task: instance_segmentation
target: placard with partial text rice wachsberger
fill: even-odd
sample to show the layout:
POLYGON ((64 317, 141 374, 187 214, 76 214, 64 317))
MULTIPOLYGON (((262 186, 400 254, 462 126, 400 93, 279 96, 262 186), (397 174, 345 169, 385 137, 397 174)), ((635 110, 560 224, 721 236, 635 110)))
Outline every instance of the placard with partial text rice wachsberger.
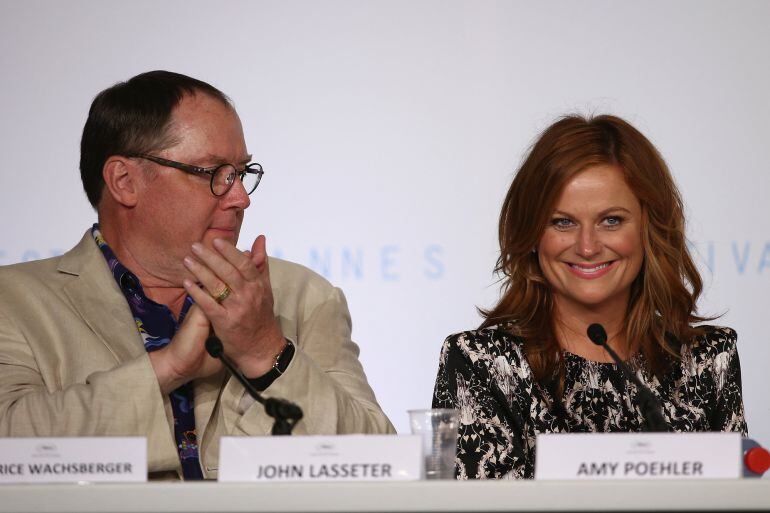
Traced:
POLYGON ((127 482, 147 482, 147 442, 145 437, 63 437, 61 438, 0 438, 0 483, 127 482))

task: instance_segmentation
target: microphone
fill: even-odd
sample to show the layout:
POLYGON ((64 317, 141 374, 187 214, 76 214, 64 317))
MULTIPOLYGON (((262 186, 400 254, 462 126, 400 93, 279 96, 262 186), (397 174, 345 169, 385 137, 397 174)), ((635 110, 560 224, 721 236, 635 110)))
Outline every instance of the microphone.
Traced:
POLYGON ((223 354, 223 345, 217 336, 212 335, 207 338, 205 342, 205 348, 211 357, 219 359, 223 354))
POLYGON ((587 327, 587 334, 590 340, 595 344, 604 348, 624 374, 627 380, 633 382, 636 386, 638 390, 639 400, 641 410, 644 420, 645 431, 662 432, 669 431, 668 426, 662 414, 662 406, 660 402, 652 393, 649 388, 642 383, 637 376, 607 343, 607 335, 605 330, 601 324, 593 323, 587 327))
POLYGON ((267 414, 274 419, 272 435, 290 435, 293 428, 303 416, 303 412, 299 406, 287 400, 276 398, 264 398, 248 379, 242 373, 231 359, 224 354, 224 348, 220 339, 213 332, 205 342, 205 347, 210 356, 220 360, 228 370, 242 385, 247 392, 258 402, 262 404, 267 414))
POLYGON ((601 346, 605 346, 607 339, 607 335, 605 330, 602 325, 597 323, 593 323, 587 327, 587 334, 590 340, 595 344, 601 346))

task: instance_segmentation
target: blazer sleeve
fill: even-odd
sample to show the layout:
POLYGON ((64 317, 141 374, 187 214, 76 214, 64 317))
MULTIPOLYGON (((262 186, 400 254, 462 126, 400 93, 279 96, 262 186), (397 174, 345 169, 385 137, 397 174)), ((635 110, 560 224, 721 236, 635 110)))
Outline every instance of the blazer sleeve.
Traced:
MULTIPOLYGON (((278 317, 295 317, 296 321, 282 323, 283 334, 295 342, 296 351, 286 372, 272 383, 263 394, 267 397, 277 397, 292 401, 302 408, 304 416, 294 429, 294 434, 350 434, 355 433, 388 434, 395 433, 394 428, 378 404, 358 359, 359 348, 351 339, 351 321, 346 301, 340 289, 329 286, 320 288, 324 295, 318 297, 319 289, 301 299, 302 306, 289 314, 284 313, 278 317)), ((265 414, 262 406, 244 395, 243 387, 234 379, 229 379, 222 395, 220 414, 223 434, 238 435, 264 435, 270 433, 273 420, 265 414)))
MULTIPOLYGON (((0 436, 10 437, 109 436, 148 436, 148 463, 150 471, 174 470, 180 465, 173 436, 157 382, 146 354, 108 369, 93 372, 81 383, 55 383, 43 377, 30 344, 11 320, 0 311, 0 436)), ((78 340, 72 340, 73 349, 78 347, 78 340)))

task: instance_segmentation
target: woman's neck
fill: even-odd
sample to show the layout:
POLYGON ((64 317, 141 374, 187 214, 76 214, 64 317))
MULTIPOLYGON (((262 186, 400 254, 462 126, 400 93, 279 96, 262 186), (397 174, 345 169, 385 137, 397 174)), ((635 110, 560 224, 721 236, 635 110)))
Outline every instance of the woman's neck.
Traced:
POLYGON ((604 348, 593 343, 587 335, 587 327, 594 323, 602 324, 607 334, 607 344, 624 360, 628 359, 632 353, 625 336, 625 305, 612 305, 600 308, 586 308, 581 305, 575 305, 555 298, 554 305, 554 332, 560 347, 564 350, 582 357, 588 360, 600 362, 613 362, 613 360, 604 348))

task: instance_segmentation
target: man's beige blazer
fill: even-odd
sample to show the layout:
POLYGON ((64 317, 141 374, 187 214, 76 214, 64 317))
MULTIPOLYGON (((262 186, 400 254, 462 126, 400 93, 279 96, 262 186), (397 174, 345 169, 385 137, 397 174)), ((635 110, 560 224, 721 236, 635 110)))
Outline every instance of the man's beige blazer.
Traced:
MULTIPOLYGON (((150 477, 179 474, 181 470, 173 432, 170 401, 162 394, 131 312, 89 230, 76 247, 59 257, 0 268, 0 436, 147 436, 150 477)), ((297 350, 287 371, 266 390, 264 395, 289 399, 302 407, 305 416, 294 429, 294 434, 394 433, 393 427, 378 405, 358 359, 358 346, 352 342, 350 315, 342 292, 308 269, 285 261, 270 259, 270 275, 275 301, 275 313, 285 336, 295 342, 297 350)), ((227 435, 268 435, 273 420, 247 395, 239 383, 222 372, 212 377, 194 382, 194 407, 201 463, 206 478, 217 477, 219 436, 227 435)))

